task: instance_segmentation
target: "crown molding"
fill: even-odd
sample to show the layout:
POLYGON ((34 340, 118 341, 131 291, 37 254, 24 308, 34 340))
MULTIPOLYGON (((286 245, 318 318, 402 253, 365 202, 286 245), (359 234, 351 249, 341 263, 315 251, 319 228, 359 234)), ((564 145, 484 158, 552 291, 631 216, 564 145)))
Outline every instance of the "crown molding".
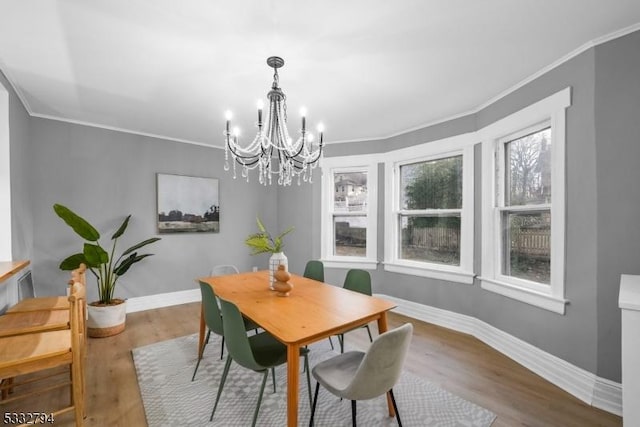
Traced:
POLYGON ((42 118, 52 120, 69 123, 90 127, 125 133, 135 135, 165 140, 171 142, 176 142, 200 146, 208 148, 223 149, 222 147, 197 141, 171 137, 165 135, 136 131, 124 128, 77 120, 58 117, 50 115, 34 113, 29 113, 33 117, 42 118))
POLYGON ((509 88, 476 107, 465 112, 441 118, 395 133, 383 137, 367 138, 361 138, 348 140, 330 141, 331 144, 374 141, 389 139, 422 129, 451 121, 456 119, 475 114, 502 99, 545 74, 590 49, 605 43, 627 35, 636 31, 640 30, 640 23, 635 24, 590 41, 543 68, 509 88))
MULTIPOLYGON (((348 143, 368 142, 385 140, 467 116, 475 114, 514 92, 529 83, 586 51, 597 46, 640 30, 640 23, 636 23, 598 38, 591 40, 526 78, 471 110, 431 121, 381 137, 368 137, 353 139, 329 141, 324 142, 328 145, 348 143)), ((13 83, 14 79, 10 75, 5 64, 0 59, 0 71, 5 77, 30 116, 116 131, 161 139, 211 148, 223 149, 223 147, 203 142, 171 137, 164 135, 143 132, 91 122, 75 120, 52 115, 34 113, 25 96, 19 87, 13 83)))

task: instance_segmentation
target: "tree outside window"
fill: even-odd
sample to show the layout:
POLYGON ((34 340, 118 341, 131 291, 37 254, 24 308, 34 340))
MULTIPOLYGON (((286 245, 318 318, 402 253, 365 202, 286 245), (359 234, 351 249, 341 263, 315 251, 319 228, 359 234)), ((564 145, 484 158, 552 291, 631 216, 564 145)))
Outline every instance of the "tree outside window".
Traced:
POLYGON ((503 245, 502 274, 544 284, 550 284, 551 258, 550 241, 551 231, 551 129, 547 127, 532 133, 504 143, 505 178, 504 207, 502 214, 503 245))
POLYGON ((459 266, 460 262, 460 241, 462 198, 462 155, 440 159, 402 165, 400 171, 401 208, 399 218, 400 235, 399 258, 403 259, 459 266))

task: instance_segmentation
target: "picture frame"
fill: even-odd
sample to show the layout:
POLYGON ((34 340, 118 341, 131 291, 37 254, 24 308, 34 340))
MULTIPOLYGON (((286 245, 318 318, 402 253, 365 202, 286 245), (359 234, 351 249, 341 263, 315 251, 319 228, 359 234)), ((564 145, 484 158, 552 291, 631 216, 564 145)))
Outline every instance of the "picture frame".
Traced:
POLYGON ((188 233, 219 233, 220 227, 219 180, 215 178, 197 177, 191 176, 157 173, 156 177, 157 185, 157 228, 159 234, 188 233))

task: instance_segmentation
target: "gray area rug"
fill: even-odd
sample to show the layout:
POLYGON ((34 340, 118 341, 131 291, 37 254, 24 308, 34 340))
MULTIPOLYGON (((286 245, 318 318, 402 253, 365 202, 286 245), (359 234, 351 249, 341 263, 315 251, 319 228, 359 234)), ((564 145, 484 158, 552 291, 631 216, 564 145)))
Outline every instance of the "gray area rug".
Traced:
MULTIPOLYGON (((136 348, 132 351, 147 419, 149 427, 206 425, 246 427, 250 425, 260 386, 262 375, 243 368, 233 362, 212 424, 209 419, 225 360, 220 360, 220 337, 212 334, 194 382, 190 381, 196 364, 197 334, 136 348)), ((405 371, 394 391, 401 417, 404 426, 490 426, 496 416, 492 412, 456 396, 423 379, 405 371)), ((260 426, 286 426, 286 365, 276 368, 277 393, 273 393, 271 375, 268 380, 257 423, 260 426)), ((340 401, 321 387, 316 410, 315 426, 351 426, 351 409, 349 401, 340 401)), ((383 395, 375 399, 358 402, 358 426, 397 426, 396 419, 388 417, 386 399, 383 395)), ((306 374, 300 374, 299 425, 308 425, 310 410, 307 391, 306 374)), ((311 366, 336 354, 326 339, 310 346, 310 362, 311 366)), ((312 392, 316 386, 312 376, 312 392)))

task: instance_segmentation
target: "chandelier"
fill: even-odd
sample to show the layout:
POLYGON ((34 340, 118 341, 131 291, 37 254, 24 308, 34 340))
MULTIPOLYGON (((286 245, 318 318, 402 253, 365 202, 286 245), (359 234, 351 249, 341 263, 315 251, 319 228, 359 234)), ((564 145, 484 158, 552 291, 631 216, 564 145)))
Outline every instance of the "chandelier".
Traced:
POLYGON ((322 154, 323 144, 323 125, 319 124, 317 129, 319 134, 318 143, 314 142, 314 135, 306 130, 306 110, 301 108, 301 125, 300 136, 294 141, 291 137, 287 128, 287 112, 286 97, 279 85, 278 69, 284 65, 284 59, 275 56, 267 58, 267 64, 274 69, 273 84, 267 95, 269 106, 268 115, 263 123, 263 104, 261 100, 257 102, 257 133, 251 142, 244 147, 240 142, 240 132, 237 127, 230 131, 231 111, 226 111, 225 148, 225 160, 224 167, 225 171, 230 171, 229 158, 230 154, 234 178, 236 178, 236 165, 240 165, 242 177, 249 181, 249 170, 258 169, 258 181, 264 185, 271 185, 273 175, 277 176, 277 184, 285 186, 291 185, 293 179, 296 178, 299 186, 301 181, 312 183, 312 171, 317 167, 322 154))

